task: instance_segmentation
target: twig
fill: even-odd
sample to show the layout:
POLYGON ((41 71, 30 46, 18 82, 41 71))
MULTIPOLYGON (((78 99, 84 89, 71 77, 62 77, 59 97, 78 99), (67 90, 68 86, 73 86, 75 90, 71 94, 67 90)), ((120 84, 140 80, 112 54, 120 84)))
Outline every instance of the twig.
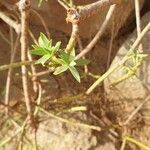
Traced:
POLYGON ((71 52, 75 46, 78 35, 79 29, 79 24, 78 26, 79 20, 79 18, 80 16, 78 12, 75 8, 70 8, 69 10, 68 8, 66 21, 72 23, 72 31, 70 39, 65 50, 66 50, 67 53, 71 53, 71 52))
POLYGON ((95 2, 94 3, 82 6, 79 6, 77 7, 79 11, 80 17, 80 21, 84 20, 90 17, 94 14, 98 12, 96 11, 99 11, 102 7, 114 5, 112 4, 119 4, 120 2, 120 0, 99 0, 95 2))
POLYGON ((36 10, 32 9, 31 10, 40 20, 45 30, 48 37, 49 38, 50 38, 50 34, 49 30, 45 21, 42 17, 36 10))
POLYGON ((28 31, 31 38, 36 45, 38 45, 38 41, 36 39, 34 35, 29 28, 29 31, 28 31))
MULTIPOLYGON (((42 92, 42 88, 40 83, 38 83, 38 91, 39 89, 38 93, 38 97, 36 99, 36 104, 39 106, 41 104, 42 92)), ((34 113, 33 113, 35 117, 37 115, 39 108, 36 106, 34 113)))
POLYGON ((124 137, 120 150, 125 150, 126 143, 126 139, 124 137))
POLYGON ((40 107, 39 106, 39 110, 51 117, 56 119, 62 122, 76 126, 77 126, 81 127, 95 130, 100 131, 101 131, 101 128, 97 126, 89 125, 81 123, 79 123, 71 121, 68 120, 57 116, 49 112, 48 112, 42 108, 40 107))
MULTIPOLYGON (((78 36, 77 40, 78 42, 80 53, 82 51, 83 47, 82 42, 79 36, 78 36)), ((84 65, 84 71, 87 75, 88 73, 88 66, 86 65, 84 65)), ((85 59, 85 56, 83 56, 83 59, 85 59)))
POLYGON ((102 25, 97 33, 93 39, 83 51, 82 49, 82 52, 77 55, 76 58, 77 59, 81 58, 82 57, 90 51, 92 50, 92 49, 95 45, 99 39, 102 35, 106 28, 112 16, 115 9, 116 5, 112 5, 111 7, 110 5, 110 8, 102 25))
MULTIPOLYGON (((139 36, 141 32, 141 28, 140 17, 140 9, 139 0, 135 0, 135 8, 136 20, 137 32, 137 36, 139 36)), ((142 54, 143 51, 142 44, 140 44, 139 47, 138 51, 139 49, 139 53, 140 51, 142 54)))
MULTIPOLYGON (((125 61, 126 63, 126 59, 127 61, 129 57, 127 54, 122 60, 113 66, 105 73, 97 80, 94 82, 86 92, 86 94, 90 94, 97 86, 113 72, 122 65, 124 64, 125 61)), ((140 43, 142 39, 145 35, 150 29, 150 23, 148 23, 141 33, 135 41, 134 44, 133 44, 128 52, 128 54, 135 50, 135 49, 140 43)))
POLYGON ((0 30, 0 35, 5 42, 10 45, 11 44, 9 40, 8 40, 6 36, 5 38, 5 36, 0 30))
POLYGON ((38 77, 42 76, 46 74, 52 73, 52 70, 49 70, 45 71, 39 72, 35 74, 31 74, 31 77, 38 77))
POLYGON ((35 64, 36 61, 21 61, 23 62, 18 62, 10 64, 0 66, 0 71, 2 71, 12 68, 17 68, 23 66, 21 65, 27 66, 28 65, 35 64))
MULTIPOLYGON (((33 85, 33 89, 35 93, 36 93, 38 89, 38 85, 37 84, 38 80, 36 76, 33 76, 32 79, 33 85)), ((32 63, 31 66, 31 70, 33 75, 36 74, 36 69, 34 65, 32 63)), ((29 50, 28 51, 28 55, 27 53, 29 61, 33 61, 33 59, 29 50)))
MULTIPOLYGON (((21 61, 26 61, 27 57, 28 45, 28 26, 29 16, 30 0, 20 0, 18 4, 18 7, 20 11, 21 15, 21 61)), ((27 69, 25 65, 24 65, 21 67, 22 71, 22 81, 24 94, 25 98, 26 106, 28 114, 29 117, 32 122, 31 102, 29 91, 28 84, 28 78, 27 69)))
POLYGON ((19 34, 21 30, 21 25, 16 22, 9 17, 2 11, 0 11, 0 18, 6 23, 13 28, 15 29, 13 30, 17 31, 15 32, 19 34))
MULTIPOLYGON (((10 90, 12 75, 12 68, 9 68, 6 81, 6 85, 5 100, 5 104, 8 105, 9 104, 10 94, 10 90)), ((16 40, 14 48, 13 46, 12 49, 10 63, 11 65, 14 61, 15 57, 18 44, 18 42, 20 37, 19 34, 16 40)), ((8 114, 8 107, 6 107, 5 112, 7 116, 8 114)))
POLYGON ((107 70, 109 68, 111 60, 111 57, 113 45, 114 37, 115 25, 114 21, 114 17, 113 15, 113 20, 112 24, 111 35, 109 47, 107 61, 107 70))
POLYGON ((123 124, 123 125, 127 125, 138 112, 143 106, 143 105, 149 101, 150 99, 150 94, 138 107, 134 110, 128 118, 123 124))
POLYGON ((59 4, 63 6, 67 11, 70 7, 66 2, 61 0, 57 0, 59 4))
POLYGON ((123 143, 120 150, 125 150, 125 146, 127 142, 127 141, 132 143, 140 147, 141 149, 146 150, 150 150, 150 147, 149 147, 138 141, 133 138, 129 137, 130 136, 125 136, 123 142, 123 143))

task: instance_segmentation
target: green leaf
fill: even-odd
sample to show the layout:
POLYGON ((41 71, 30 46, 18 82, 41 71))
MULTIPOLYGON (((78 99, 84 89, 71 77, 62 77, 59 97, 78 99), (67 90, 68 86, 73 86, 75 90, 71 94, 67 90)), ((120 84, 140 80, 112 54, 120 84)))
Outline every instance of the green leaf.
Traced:
POLYGON ((62 52, 60 57, 62 57, 60 58, 66 62, 67 65, 68 63, 68 67, 71 63, 73 64, 75 64, 74 59, 75 61, 75 57, 67 53, 63 52, 62 52), (72 63, 72 62, 73 62, 74 63, 72 63))
POLYGON ((62 52, 60 58, 61 56, 61 59, 65 61, 69 66, 70 62, 69 58, 70 58, 69 54, 68 54, 64 52, 62 52))
POLYGON ((61 65, 67 65, 68 67, 68 64, 62 59, 57 58, 59 59, 55 60, 55 62, 61 65))
POLYGON ((83 58, 76 60, 75 61, 78 67, 79 66, 87 65, 91 62, 89 60, 85 59, 81 59, 83 58))
POLYGON ((56 51, 54 47, 52 47, 50 53, 51 53, 51 57, 54 56, 56 51))
POLYGON ((147 57, 147 54, 144 54, 137 51, 133 52, 128 56, 131 56, 132 59, 135 64, 136 64, 141 61, 143 60, 143 58, 147 57))
POLYGON ((68 66, 64 66, 66 65, 58 67, 57 67, 54 73, 52 74, 57 75, 61 73, 64 72, 68 69, 68 66))
POLYGON ((39 47, 37 49, 31 50, 31 54, 43 56, 43 55, 47 55, 51 53, 47 50, 39 47))
POLYGON ((52 44, 52 40, 50 40, 42 33, 40 33, 40 36, 38 40, 39 46, 43 48, 49 49, 50 48, 52 44))
POLYGON ((68 65, 71 66, 75 66, 77 64, 75 63, 77 62, 73 61, 68 65))
POLYGON ((80 83, 80 77, 78 72, 76 68, 72 66, 69 66, 69 69, 74 78, 80 83))
POLYGON ((40 58, 40 59, 36 61, 36 64, 40 64, 44 65, 45 62, 49 59, 50 59, 50 55, 44 55, 44 56, 40 58))
POLYGON ((51 53, 53 57, 58 50, 59 50, 61 43, 62 42, 57 42, 54 48, 53 46, 51 49, 51 53))
POLYGON ((60 41, 56 43, 55 48, 55 52, 57 52, 59 50, 61 43, 60 41))

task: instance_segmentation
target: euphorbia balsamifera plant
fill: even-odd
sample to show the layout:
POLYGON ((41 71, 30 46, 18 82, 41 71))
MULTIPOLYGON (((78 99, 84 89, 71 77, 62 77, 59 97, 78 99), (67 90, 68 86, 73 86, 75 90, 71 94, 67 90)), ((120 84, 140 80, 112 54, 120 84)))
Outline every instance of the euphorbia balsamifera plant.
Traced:
POLYGON ((32 54, 41 56, 41 58, 36 61, 36 64, 42 64, 42 65, 54 70, 54 75, 57 75, 66 71, 69 70, 75 79, 79 82, 80 82, 80 77, 79 73, 76 68, 76 66, 79 66, 86 65, 90 62, 86 59, 80 59, 76 60, 75 57, 75 50, 73 49, 71 53, 68 53, 63 50, 59 47, 61 46, 61 41, 57 42, 55 46, 52 45, 52 40, 50 40, 42 33, 40 33, 40 36, 38 40, 38 44, 36 45, 32 45, 33 49, 31 52, 32 54))

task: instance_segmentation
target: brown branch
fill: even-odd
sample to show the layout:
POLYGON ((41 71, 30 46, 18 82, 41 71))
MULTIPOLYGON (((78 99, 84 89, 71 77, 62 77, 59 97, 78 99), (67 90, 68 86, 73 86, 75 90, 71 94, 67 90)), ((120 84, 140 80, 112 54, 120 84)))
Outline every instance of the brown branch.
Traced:
MULTIPOLYGON (((72 23, 72 32, 71 37, 68 44, 66 48, 66 51, 70 53, 70 52, 75 45, 78 33, 79 27, 78 28, 78 23, 94 14, 100 9, 105 6, 109 6, 111 5, 120 3, 120 0, 104 0, 98 1, 88 5, 82 6, 77 6, 77 8, 70 8, 64 1, 58 0, 58 1, 67 11, 67 17, 66 21, 72 23)), ((87 52, 91 50, 88 49, 91 49, 95 44, 104 30, 106 25, 107 24, 109 19, 110 19, 108 15, 106 18, 106 20, 103 24, 100 33, 99 32, 96 38, 98 39, 94 39, 93 44, 94 45, 89 45, 91 46, 86 49, 87 52)), ((85 51, 84 50, 83 54, 82 56, 82 52, 80 57, 80 55, 76 58, 81 57, 84 55, 85 51)), ((111 8, 113 12, 113 10, 115 8, 111 8)), ((107 14, 111 16, 111 14, 109 13, 107 14)), ((115 7, 115 6, 116 5, 112 6, 115 7)))
POLYGON ((60 5, 61 5, 67 10, 70 8, 68 4, 64 1, 60 0, 57 0, 60 5))
MULTIPOLYGON (((11 68, 9 68, 7 76, 6 85, 5 100, 5 104, 8 105, 9 104, 10 94, 10 88, 11 84, 12 74, 13 69, 11 68)), ((18 42, 20 37, 19 34, 16 40, 15 45, 16 46, 12 47, 12 51, 10 61, 10 63, 11 65, 14 61, 15 57, 18 44, 18 42)), ((5 110, 7 117, 8 115, 8 108, 6 108, 5 110)), ((13 42, 12 40, 11 42, 13 42)))
POLYGON ((31 77, 39 77, 44 75, 49 74, 53 72, 53 70, 48 70, 40 72, 39 72, 35 74, 32 74, 31 77))
POLYGON ((147 97, 141 104, 140 102, 140 104, 130 115, 128 118, 122 125, 126 125, 129 124, 129 123, 133 118, 140 110, 143 106, 145 104, 150 100, 150 95, 148 96, 147 97))
POLYGON ((77 55, 76 58, 77 59, 81 58, 82 57, 90 51, 92 50, 92 49, 95 45, 99 39, 102 35, 106 28, 111 18, 116 7, 116 5, 112 5, 111 7, 110 5, 110 8, 102 25, 97 33, 93 39, 83 51, 82 49, 82 52, 77 55))
MULTIPOLYGON (((139 0, 135 0, 135 10, 136 20, 137 32, 137 36, 139 36, 141 32, 141 28, 140 17, 140 9, 139 0)), ((142 54, 143 50, 142 44, 140 44, 138 49, 140 53, 141 52, 142 54)))
MULTIPOLYGON (((35 93, 38 91, 38 87, 37 82, 38 80, 36 76, 33 76, 32 79, 33 85, 33 89, 35 93)), ((32 63, 31 65, 31 70, 33 75, 36 74, 36 73, 37 72, 35 67, 32 63)), ((28 57, 29 62, 30 61, 34 61, 33 60, 32 56, 29 50, 27 55, 28 57)))
MULTIPOLYGON (((82 42, 79 36, 78 36, 77 40, 79 47, 80 53, 83 49, 83 47, 82 42)), ((84 65, 84 71, 87 75, 88 71, 88 66, 86 65, 84 65)), ((81 57, 84 59, 85 59, 85 56, 81 57)))
MULTIPOLYGON (((21 14, 21 42, 20 40, 21 44, 21 61, 26 61, 27 59, 28 43, 28 30, 29 16, 30 0, 21 0, 18 2, 18 6, 21 14)), ((24 93, 26 105, 27 110, 30 121, 32 120, 31 104, 31 100, 29 92, 28 83, 28 78, 27 69, 25 65, 24 65, 21 67, 22 71, 22 80, 24 93)))
POLYGON ((70 8, 67 12, 67 16, 66 21, 72 23, 72 31, 71 36, 66 48, 66 52, 69 53, 72 51, 75 46, 79 31, 79 27, 78 22, 79 24, 79 18, 80 16, 78 12, 75 8, 70 8))
POLYGON ((17 32, 15 33, 18 33, 19 35, 20 31, 21 25, 19 24, 15 21, 9 17, 2 11, 0 11, 0 18, 11 27, 17 32))
POLYGON ((50 33, 47 25, 44 19, 43 18, 36 10, 32 9, 31 10, 40 20, 43 26, 48 37, 49 39, 50 37, 50 33))
POLYGON ((0 71, 2 71, 12 68, 17 68, 23 66, 21 65, 27 66, 28 65, 35 64, 36 61, 21 61, 23 62, 18 62, 10 64, 8 64, 0 66, 0 71))
POLYGON ((80 21, 82 20, 86 20, 85 19, 90 17, 98 11, 103 7, 108 6, 115 4, 119 4, 120 2, 120 0, 100 0, 96 2, 94 2, 94 3, 83 6, 79 6, 77 7, 79 11, 80 17, 80 21))
POLYGON ((107 70, 109 67, 111 62, 111 58, 113 45, 115 34, 114 36, 115 32, 115 26, 114 17, 113 15, 113 20, 112 24, 111 35, 109 47, 107 58, 107 70))

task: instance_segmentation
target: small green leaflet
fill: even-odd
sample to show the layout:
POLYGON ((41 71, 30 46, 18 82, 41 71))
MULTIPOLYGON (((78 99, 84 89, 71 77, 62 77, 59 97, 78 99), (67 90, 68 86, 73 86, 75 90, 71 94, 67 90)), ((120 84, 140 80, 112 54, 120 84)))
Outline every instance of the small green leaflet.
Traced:
POLYGON ((131 56, 132 59, 135 64, 136 64, 143 60, 143 58, 147 57, 149 55, 141 53, 138 51, 134 51, 136 52, 132 52, 129 56, 131 56))
POLYGON ((80 83, 80 76, 76 68, 72 66, 69 66, 69 69, 71 73, 78 82, 80 83))
POLYGON ((50 40, 42 33, 40 33, 40 36, 38 40, 39 47, 40 47, 48 49, 52 47, 52 40, 50 40))
POLYGON ((67 69, 68 71, 68 66, 67 66, 63 65, 65 66, 60 66, 56 68, 55 72, 52 74, 57 75, 66 71, 67 69))
POLYGON ((44 56, 40 58, 40 59, 36 61, 36 64, 42 64, 44 67, 45 62, 49 60, 50 59, 50 55, 44 55, 44 56))
POLYGON ((41 56, 41 58, 35 63, 40 64, 44 65, 45 62, 52 58, 59 49, 61 44, 61 42, 57 42, 55 46, 52 46, 52 40, 50 40, 42 33, 40 33, 40 36, 38 40, 38 45, 32 45, 33 49, 31 52, 32 54, 41 56))

